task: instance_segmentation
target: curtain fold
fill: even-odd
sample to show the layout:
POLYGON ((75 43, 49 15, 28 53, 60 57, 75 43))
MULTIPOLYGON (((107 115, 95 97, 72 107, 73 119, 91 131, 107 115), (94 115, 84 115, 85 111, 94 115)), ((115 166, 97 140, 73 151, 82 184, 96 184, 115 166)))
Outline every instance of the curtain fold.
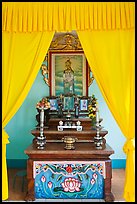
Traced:
POLYGON ((134 28, 134 15, 135 13, 134 8, 135 2, 32 2, 2 2, 3 11, 2 15, 3 21, 2 27, 3 31, 22 32, 33 32, 50 31, 54 30, 59 31, 84 30, 102 30, 100 29, 106 30, 127 29, 134 28))
POLYGON ((135 198, 135 157, 134 159, 135 149, 134 141, 135 133, 135 78, 135 68, 134 64, 135 58, 135 44, 134 29, 129 30, 105 31, 77 31, 80 40, 87 59, 90 66, 95 77, 99 87, 104 97, 109 108, 127 140, 123 148, 124 152, 127 154, 126 171, 126 175, 124 193, 124 197, 126 201, 130 201, 134 202, 135 198))
POLYGON ((46 53, 52 40, 54 34, 54 30, 50 32, 34 33, 13 33, 3 32, 2 35, 2 129, 3 127, 2 134, 2 199, 5 200, 8 198, 8 181, 7 177, 6 156, 6 144, 9 143, 7 134, 4 129, 4 128, 20 107, 25 99, 35 79, 41 65, 44 59, 46 53))

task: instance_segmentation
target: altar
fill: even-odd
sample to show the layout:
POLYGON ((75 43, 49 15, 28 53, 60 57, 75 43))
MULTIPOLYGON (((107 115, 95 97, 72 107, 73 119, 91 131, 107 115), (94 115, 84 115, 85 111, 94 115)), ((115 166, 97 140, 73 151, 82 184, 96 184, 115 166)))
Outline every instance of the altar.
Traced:
POLYGON ((111 161, 109 158, 110 155, 114 153, 114 152, 110 146, 106 144, 106 146, 101 150, 97 150, 93 143, 75 143, 75 150, 64 150, 64 143, 51 143, 49 142, 44 150, 37 150, 32 144, 24 151, 29 157, 27 164, 28 191, 25 200, 29 201, 34 200, 37 198, 43 198, 48 199, 53 198, 57 199, 72 198, 91 198, 105 199, 107 202, 115 200, 111 191, 111 182, 112 174, 111 161))
MULTIPOLYGON (((88 96, 88 86, 92 83, 93 77, 87 63, 87 61, 80 46, 75 45, 74 47, 80 50, 68 50, 71 44, 78 42, 78 38, 74 43, 71 40, 75 38, 67 34, 65 37, 67 47, 65 51, 58 51, 51 43, 52 51, 50 48, 48 55, 48 60, 46 57, 42 67, 42 74, 46 83, 50 88, 50 92, 49 96, 44 96, 36 105, 37 114, 36 115, 36 127, 30 132, 34 136, 32 143, 24 152, 28 155, 27 168, 27 177, 28 183, 27 188, 26 201, 31 201, 44 198, 47 199, 103 199, 107 202, 114 201, 114 197, 111 191, 111 185, 112 171, 110 155, 114 154, 113 150, 106 142, 106 136, 108 132, 101 124, 103 118, 100 118, 98 105, 96 95, 88 96), (48 67, 46 63, 48 61, 48 67)), ((55 39, 56 44, 59 42, 55 39)))
MULTIPOLYGON (((26 201, 32 201, 36 199, 43 199, 41 198, 50 199, 75 199, 79 198, 90 199, 103 199, 107 202, 114 201, 114 197, 111 191, 111 185, 112 171, 110 155, 114 153, 113 149, 106 143, 105 135, 109 132, 103 128, 99 128, 99 138, 97 135, 97 127, 91 127, 91 119, 87 117, 80 117, 78 118, 72 117, 67 120, 66 115, 62 118, 54 117, 52 112, 49 118, 48 116, 48 126, 44 126, 40 121, 40 126, 36 126, 31 132, 34 137, 33 142, 25 151, 29 158, 27 162, 27 175, 28 185, 27 194, 25 198, 26 201), (57 129, 59 126, 69 122, 76 124, 79 123, 83 129, 79 130, 70 127, 70 125, 65 125, 66 128, 62 130, 57 129), (64 139, 68 139, 65 144, 64 139)), ((102 119, 99 119, 99 125, 101 126, 102 119)))

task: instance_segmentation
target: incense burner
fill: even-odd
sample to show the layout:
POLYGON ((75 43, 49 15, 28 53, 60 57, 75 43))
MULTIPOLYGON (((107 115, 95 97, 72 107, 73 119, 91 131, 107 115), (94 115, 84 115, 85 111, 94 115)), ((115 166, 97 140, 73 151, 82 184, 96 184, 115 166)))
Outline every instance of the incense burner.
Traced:
POLYGON ((74 137, 72 137, 64 136, 62 139, 62 141, 67 145, 63 148, 67 150, 71 150, 75 149, 74 144, 78 139, 74 137))

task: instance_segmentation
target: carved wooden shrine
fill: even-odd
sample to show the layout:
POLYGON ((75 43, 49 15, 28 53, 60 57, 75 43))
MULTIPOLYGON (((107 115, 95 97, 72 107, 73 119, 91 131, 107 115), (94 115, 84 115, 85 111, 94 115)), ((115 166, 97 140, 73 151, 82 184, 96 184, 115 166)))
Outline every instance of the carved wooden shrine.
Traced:
MULTIPOLYGON (((31 131, 31 132, 34 137, 33 142, 24 152, 30 157, 27 162, 27 174, 28 186, 27 193, 25 200, 29 201, 42 198, 49 199, 71 199, 71 198, 75 199, 90 198, 104 199, 106 202, 113 201, 114 197, 111 191, 111 185, 112 171, 110 155, 114 153, 113 149, 106 143, 106 139, 104 138, 107 134, 109 132, 101 127, 101 123, 102 119, 99 119, 99 125, 91 126, 91 119, 87 115, 87 111, 79 112, 77 116, 75 113, 75 109, 67 111, 63 110, 61 116, 56 110, 44 109, 38 109, 38 114, 36 117, 38 123, 35 129, 31 131), (64 138, 68 138, 67 144, 69 149, 65 148, 64 138), (73 146, 71 146, 72 141, 75 137, 77 139, 73 141, 73 146), (44 119, 41 118, 42 110, 43 112, 44 119), (76 128, 78 127, 82 127, 82 129, 76 128), (99 127, 99 134, 97 137, 98 131, 99 127), (44 110, 46 116, 44 116, 44 110)), ((89 97, 87 97, 88 101, 89 97)))
POLYGON ((24 151, 28 155, 27 168, 27 175, 28 185, 27 194, 25 198, 26 201, 31 201, 37 199, 86 199, 91 198, 103 199, 106 201, 113 201, 114 197, 111 191, 111 185, 112 171, 110 155, 114 153, 113 149, 106 143, 105 135, 109 132, 101 126, 102 119, 99 118, 98 109, 95 105, 95 98, 89 97, 88 94, 88 88, 94 79, 94 77, 88 64, 78 37, 68 33, 55 36, 50 46, 48 54, 46 56, 41 68, 45 83, 50 87, 50 97, 47 97, 37 104, 37 113, 36 117, 37 123, 35 128, 31 132, 34 137, 32 144, 24 151), (90 104, 92 112, 89 119, 89 112, 88 108, 90 104))

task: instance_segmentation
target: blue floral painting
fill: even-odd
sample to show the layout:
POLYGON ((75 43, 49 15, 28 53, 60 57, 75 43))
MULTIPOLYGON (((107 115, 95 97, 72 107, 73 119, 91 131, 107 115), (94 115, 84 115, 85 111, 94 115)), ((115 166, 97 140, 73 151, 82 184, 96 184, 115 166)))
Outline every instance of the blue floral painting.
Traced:
POLYGON ((35 196, 37 199, 44 198, 50 198, 67 199, 67 198, 71 199, 94 198, 99 199, 103 198, 104 194, 104 185, 103 168, 104 168, 102 164, 70 164, 45 164, 39 163, 35 165, 34 169, 35 173, 35 196))

